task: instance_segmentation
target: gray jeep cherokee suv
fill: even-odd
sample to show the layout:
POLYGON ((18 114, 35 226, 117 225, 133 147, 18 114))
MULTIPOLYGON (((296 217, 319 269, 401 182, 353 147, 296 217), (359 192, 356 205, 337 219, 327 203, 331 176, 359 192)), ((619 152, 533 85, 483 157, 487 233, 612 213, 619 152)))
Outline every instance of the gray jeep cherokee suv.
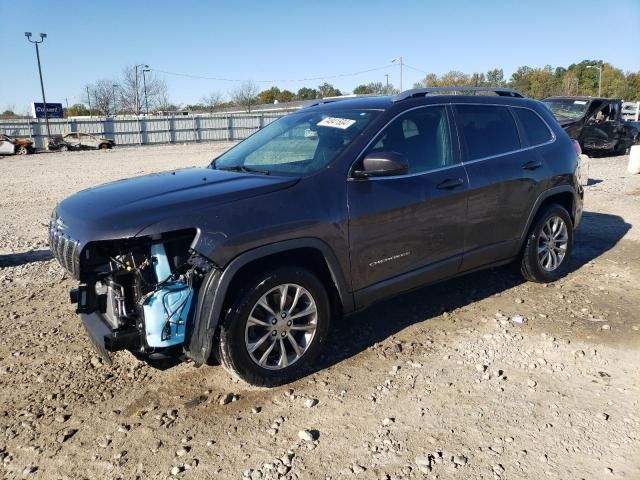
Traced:
POLYGON ((394 97, 371 97, 319 102, 270 124, 211 162, 209 166, 167 172, 114 182, 79 192, 60 203, 53 212, 49 230, 51 251, 80 283, 70 296, 96 349, 108 360, 110 352, 126 349, 142 357, 183 356, 200 365, 215 357, 231 372, 251 384, 269 386, 285 383, 303 375, 326 341, 330 320, 363 309, 380 299, 479 269, 519 261, 525 279, 550 283, 564 274, 572 247, 574 230, 581 218, 583 191, 577 179, 577 156, 571 141, 544 105, 509 89, 465 89, 467 95, 450 95, 459 88, 409 90, 394 97))

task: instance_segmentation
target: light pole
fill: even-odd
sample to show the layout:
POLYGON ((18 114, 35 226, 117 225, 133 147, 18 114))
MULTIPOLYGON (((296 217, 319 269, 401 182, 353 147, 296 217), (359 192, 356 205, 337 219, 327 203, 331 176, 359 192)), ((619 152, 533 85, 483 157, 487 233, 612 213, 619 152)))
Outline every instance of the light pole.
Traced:
POLYGON ((403 90, 403 57, 401 56, 397 58, 392 59, 392 63, 399 63, 400 71, 400 92, 404 91, 403 90))
POLYGON ((148 102, 147 93, 145 72, 150 72, 150 69, 143 69, 142 74, 143 72, 143 83, 145 102, 145 107, 147 117, 149 115, 148 102))
POLYGON ((135 65, 135 99, 136 115, 139 115, 140 105, 139 98, 138 77, 138 68, 142 67, 145 68, 149 68, 149 66, 145 64, 139 64, 135 65))
POLYGON ((386 80, 386 87, 385 94, 388 95, 389 95, 389 74, 385 74, 386 80))
POLYGON ((588 69, 589 68, 593 68, 598 70, 599 72, 599 78, 598 95, 600 98, 601 94, 602 72, 602 65, 598 66, 599 65, 590 65, 585 67, 588 69))
POLYGON ((117 84, 113 84, 112 87, 113 101, 114 115, 117 116, 116 95, 115 91, 118 86, 117 84))
POLYGON ((48 116, 47 106, 41 68, 41 64, 39 54, 39 44, 43 42, 47 35, 46 33, 40 33, 40 40, 38 41, 31 40, 32 34, 31 32, 25 32, 25 36, 29 42, 35 44, 38 68, 44 107, 45 120, 47 132, 47 140, 46 144, 48 150, 48 143, 50 136, 51 138, 48 116))

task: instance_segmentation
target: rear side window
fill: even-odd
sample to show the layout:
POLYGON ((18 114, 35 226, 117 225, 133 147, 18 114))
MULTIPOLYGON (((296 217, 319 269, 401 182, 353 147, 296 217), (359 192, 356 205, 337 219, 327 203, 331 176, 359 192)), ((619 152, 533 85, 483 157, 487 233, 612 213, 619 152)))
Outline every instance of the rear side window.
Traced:
POLYGON ((474 160, 506 153, 520 149, 520 142, 515 122, 508 108, 499 106, 469 105, 456 105, 457 117, 461 127, 468 159, 474 160))
POLYGON ((531 146, 539 145, 547 142, 551 140, 552 136, 551 132, 547 126, 536 113, 528 109, 520 108, 514 108, 513 110, 523 128, 531 146))

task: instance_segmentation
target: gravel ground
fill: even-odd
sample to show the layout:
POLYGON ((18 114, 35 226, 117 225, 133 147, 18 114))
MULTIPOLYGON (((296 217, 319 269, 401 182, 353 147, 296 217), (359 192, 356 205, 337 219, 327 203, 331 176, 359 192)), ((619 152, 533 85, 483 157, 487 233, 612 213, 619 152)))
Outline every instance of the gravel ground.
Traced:
POLYGON ((46 224, 54 204, 77 190, 110 180, 167 169, 204 164, 230 144, 147 147, 1 158, 0 256, 0 474, 5 478, 80 479, 210 478, 365 479, 475 478, 480 479, 549 478, 565 479, 640 478, 640 176, 625 173, 626 157, 592 159, 585 203, 585 218, 578 232, 570 275, 553 285, 523 283, 513 266, 477 273, 387 301, 334 326, 328 348, 317 372, 291 385, 267 391, 233 381, 220 366, 195 368, 187 363, 157 371, 123 352, 116 354, 113 367, 107 367, 94 355, 66 294, 73 283, 49 254, 46 243, 46 224), (514 323, 516 314, 528 318, 527 324, 514 323))

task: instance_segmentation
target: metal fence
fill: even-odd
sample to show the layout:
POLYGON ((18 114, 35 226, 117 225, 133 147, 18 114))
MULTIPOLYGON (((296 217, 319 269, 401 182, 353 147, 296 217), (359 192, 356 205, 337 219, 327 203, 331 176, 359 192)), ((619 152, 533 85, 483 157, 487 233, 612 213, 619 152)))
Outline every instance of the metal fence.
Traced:
MULTIPOLYGON (((49 120, 51 135, 61 135, 67 132, 80 132, 93 134, 114 140, 117 145, 139 145, 152 144, 242 140, 259 129, 289 113, 287 112, 269 112, 265 113, 190 115, 191 116, 128 117, 116 118, 54 119, 49 120)), ((44 119, 17 119, 15 120, 0 120, 0 132, 11 136, 32 138, 36 149, 44 149, 47 135, 44 119)))

